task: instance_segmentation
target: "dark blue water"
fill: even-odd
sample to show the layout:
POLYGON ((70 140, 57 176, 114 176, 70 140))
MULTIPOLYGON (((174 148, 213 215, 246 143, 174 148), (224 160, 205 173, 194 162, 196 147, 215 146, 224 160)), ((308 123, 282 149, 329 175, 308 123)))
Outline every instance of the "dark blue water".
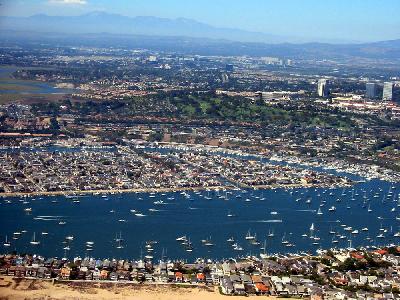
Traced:
POLYGON ((400 185, 375 180, 355 185, 354 188, 323 189, 261 190, 234 191, 230 194, 213 192, 189 193, 190 199, 179 193, 155 194, 153 198, 148 194, 130 194, 108 195, 106 199, 100 195, 79 197, 80 203, 75 203, 70 199, 62 196, 22 198, 6 198, 0 200, 0 237, 3 242, 6 234, 11 242, 11 247, 6 248, 1 244, 1 252, 12 251, 35 253, 47 256, 83 256, 88 255, 99 258, 138 258, 145 255, 145 241, 156 240, 154 258, 160 257, 163 250, 167 257, 193 259, 199 257, 224 258, 263 252, 259 248, 266 242, 267 253, 313 251, 319 248, 348 247, 350 243, 354 247, 364 245, 381 245, 399 242, 398 238, 393 236, 399 229, 400 222, 395 219, 399 215, 398 198, 400 185), (195 246, 193 252, 188 252, 174 239, 185 234, 195 246), (261 245, 251 245, 244 237, 249 230, 256 235, 261 245), (315 227, 314 235, 319 237, 318 245, 313 245, 316 241, 301 235, 310 233, 309 228, 313 222, 315 227), (232 235, 244 251, 235 251, 226 240, 232 235), (70 250, 63 250, 65 237, 73 235, 75 240, 69 242, 70 250), (121 232, 124 249, 116 249, 117 244, 114 240, 121 232), (34 231, 40 243, 39 247, 29 244, 34 231), (204 246, 200 240, 210 238, 215 245, 211 247, 204 246), (86 241, 94 241, 93 251, 87 252, 85 245, 86 241), (14 232, 26 230, 18 240, 11 239, 14 232), (288 247, 281 243, 283 235, 295 247, 288 247), (346 231, 342 225, 351 226, 353 230, 359 230, 358 234, 346 231), (147 216, 136 217, 131 211, 131 208, 147 216), (160 199, 168 204, 162 205, 153 204, 160 199), (321 204, 322 216, 316 213, 321 204), (337 211, 329 211, 330 206, 335 206, 337 211), (24 212, 27 207, 32 208, 32 212, 24 212), (227 217, 228 211, 237 217, 227 217), (60 220, 66 221, 65 225, 58 225, 60 220), (274 237, 266 236, 273 231, 274 237), (337 231, 337 236, 328 232, 337 231), (334 239, 340 242, 332 245, 334 239), (211 201, 203 196, 211 196, 211 201), (384 238, 376 238, 381 233, 384 238), (49 235, 42 235, 45 230, 49 235), (361 231, 366 227, 369 231, 361 231))

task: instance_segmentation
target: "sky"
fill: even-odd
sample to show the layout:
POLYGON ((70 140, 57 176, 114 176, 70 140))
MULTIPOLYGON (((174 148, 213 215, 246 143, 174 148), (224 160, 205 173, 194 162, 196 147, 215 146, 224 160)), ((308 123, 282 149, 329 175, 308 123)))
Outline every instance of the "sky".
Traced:
POLYGON ((0 15, 13 16, 28 16, 36 14, 61 15, 79 15, 94 11, 102 11, 130 16, 152 16, 170 18, 189 18, 218 27, 235 28, 267 33, 277 35, 303 38, 326 39, 342 41, 354 41, 358 42, 400 39, 400 0, 0 0, 0 15))

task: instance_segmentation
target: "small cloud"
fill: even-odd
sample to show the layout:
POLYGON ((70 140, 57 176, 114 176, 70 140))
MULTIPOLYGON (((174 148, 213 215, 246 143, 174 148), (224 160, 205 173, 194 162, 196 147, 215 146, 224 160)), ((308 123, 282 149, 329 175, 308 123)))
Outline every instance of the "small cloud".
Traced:
POLYGON ((66 4, 79 5, 83 5, 87 4, 87 0, 49 0, 47 1, 51 4, 66 4))

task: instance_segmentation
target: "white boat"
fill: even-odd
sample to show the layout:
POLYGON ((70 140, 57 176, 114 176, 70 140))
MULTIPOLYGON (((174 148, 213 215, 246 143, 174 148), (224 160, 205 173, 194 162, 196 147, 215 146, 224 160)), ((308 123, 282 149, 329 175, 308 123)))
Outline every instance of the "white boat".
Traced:
POLYGON ((270 214, 273 215, 277 215, 279 213, 275 211, 271 211, 270 214))
POLYGON ((176 241, 186 241, 187 239, 186 235, 176 238, 176 241))
POLYGON ((320 207, 319 206, 317 213, 317 215, 323 215, 323 212, 322 212, 320 207))
POLYGON ((135 216, 140 217, 144 217, 147 216, 141 213, 135 213, 135 216))
POLYGON ((233 246, 233 250, 238 251, 243 251, 243 248, 237 244, 234 244, 233 246))
POLYGON ((24 211, 27 212, 32 212, 32 208, 25 208, 24 211))
POLYGON ((68 236, 64 239, 71 241, 75 238, 72 236, 68 236))
POLYGON ((368 231, 368 228, 366 227, 364 228, 362 228, 361 231, 368 231))
POLYGON ((167 204, 162 200, 157 201, 153 202, 153 204, 158 205, 162 205, 167 204))
POLYGON ((33 237, 31 241, 30 240, 30 244, 35 245, 39 245, 40 243, 40 241, 36 240, 36 236, 34 231, 33 236, 33 237))
POLYGON ((246 235, 245 238, 247 240, 251 240, 255 239, 255 236, 252 236, 250 232, 250 230, 249 230, 246 235))
POLYGON ((332 212, 336 211, 336 207, 335 206, 331 206, 328 210, 331 212, 332 212))
POLYGON ((232 213, 231 212, 230 210, 227 215, 227 217, 235 217, 236 215, 232 213))
POLYGON ((8 239, 7 235, 6 235, 4 243, 3 242, 4 247, 10 247, 11 244, 8 240, 8 239))

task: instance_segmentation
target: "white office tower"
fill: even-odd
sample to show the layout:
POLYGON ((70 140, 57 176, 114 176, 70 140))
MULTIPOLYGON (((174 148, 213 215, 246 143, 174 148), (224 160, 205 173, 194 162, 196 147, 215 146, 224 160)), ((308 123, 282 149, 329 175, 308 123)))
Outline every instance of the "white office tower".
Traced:
POLYGON ((391 101, 393 98, 393 83, 391 82, 384 82, 383 91, 383 95, 382 100, 385 101, 391 101))
POLYGON ((329 91, 327 85, 327 80, 325 79, 319 79, 318 82, 318 95, 321 97, 327 97, 329 93, 329 91))
POLYGON ((376 84, 374 83, 366 83, 366 98, 372 99, 376 97, 376 84))

